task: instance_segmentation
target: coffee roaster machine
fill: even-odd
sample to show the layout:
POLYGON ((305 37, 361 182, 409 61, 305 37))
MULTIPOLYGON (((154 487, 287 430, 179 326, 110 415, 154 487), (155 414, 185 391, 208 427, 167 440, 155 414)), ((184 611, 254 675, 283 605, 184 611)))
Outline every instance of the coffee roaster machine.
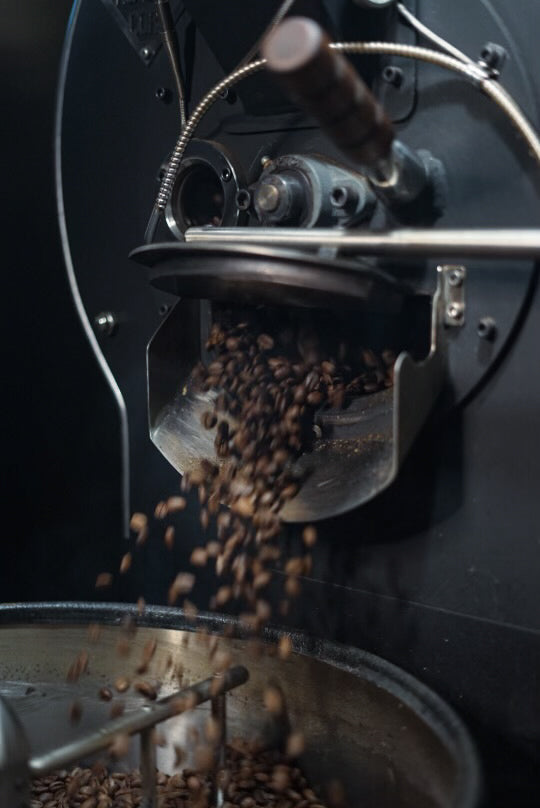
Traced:
MULTIPOLYGON (((117 535, 127 535, 130 511, 150 512, 193 461, 214 451, 197 428, 201 399, 188 386, 189 369, 204 353, 208 325, 224 307, 284 307, 316 318, 324 310, 326 327, 345 328, 352 339, 397 353, 394 388, 359 398, 343 411, 320 413, 314 450, 299 461, 307 482, 284 512, 291 547, 297 539, 296 523, 318 521, 319 538, 312 576, 303 580, 303 596, 291 619, 311 640, 297 640, 324 668, 304 672, 317 686, 347 670, 403 705, 388 705, 388 723, 381 730, 378 715, 365 718, 377 754, 390 754, 391 767, 354 792, 355 804, 475 805, 481 800, 474 751, 457 718, 400 672, 358 655, 361 648, 389 659, 440 693, 468 722, 484 767, 487 805, 536 805, 540 791, 539 613, 536 499, 539 383, 534 365, 538 326, 537 263, 540 247, 537 225, 540 169, 538 58, 534 33, 540 21, 534 0, 510 8, 499 0, 402 0, 299 0, 290 2, 78 0, 72 12, 61 68, 55 142, 60 225, 71 289, 90 345, 110 385, 116 412, 124 522, 117 535), (394 710, 405 704, 424 720, 408 759, 399 740, 394 710), (400 772, 433 765, 425 790, 415 778, 410 794, 400 772), (348 646, 348 658, 329 640, 348 646)), ((81 623, 88 614, 82 606, 3 611, 2 623, 81 623)), ((148 601, 159 602, 164 596, 158 571, 149 563, 141 586, 148 601)), ((165 609, 146 618, 163 631, 185 628, 165 609)), ((187 556, 201 532, 193 508, 181 551, 187 556)), ((316 715, 309 716, 317 744, 329 744, 316 715)), ((110 608, 97 616, 105 622, 121 621, 123 610, 110 608)), ((352 680, 343 685, 352 705, 358 692, 352 680)), ((347 747, 353 737, 339 724, 338 735, 347 747)), ((317 765, 337 765, 331 754, 317 765)), ((194 679, 204 678, 195 658, 194 679)), ((34 767, 51 763, 34 756, 34 767)))

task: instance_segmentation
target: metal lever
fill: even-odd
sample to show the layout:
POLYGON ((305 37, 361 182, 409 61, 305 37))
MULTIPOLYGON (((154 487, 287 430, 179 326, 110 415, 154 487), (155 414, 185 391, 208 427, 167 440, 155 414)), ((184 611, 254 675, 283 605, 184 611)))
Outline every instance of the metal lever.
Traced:
POLYGON ((348 158, 357 163, 375 168, 382 162, 390 158, 394 131, 390 121, 363 81, 344 57, 329 48, 330 40, 323 30, 311 18, 293 17, 283 22, 263 43, 262 53, 267 61, 267 68, 278 76, 289 92, 306 111, 317 119, 321 126, 348 158))
POLYGON ((343 55, 330 48, 330 40, 316 22, 308 18, 292 17, 286 20, 269 35, 263 44, 262 51, 268 69, 276 75, 292 97, 314 118, 347 158, 362 166, 379 196, 389 205, 405 205, 418 198, 434 180, 442 181, 442 165, 427 152, 413 152, 395 138, 393 126, 383 109, 363 81, 343 55))
MULTIPOLYGON (((220 730, 216 759, 217 767, 224 762, 224 746, 226 738, 226 716, 225 693, 245 683, 250 678, 247 669, 242 666, 236 666, 219 675, 219 687, 216 691, 216 676, 207 679, 111 721, 106 725, 80 738, 37 756, 29 757, 29 744, 24 730, 12 708, 4 699, 0 698, 0 805, 25 806, 29 803, 28 778, 41 777, 109 747, 117 734, 140 734, 141 744, 141 772, 143 792, 143 808, 157 808, 155 750, 151 735, 153 726, 210 700, 212 704, 212 714, 218 722, 220 730)), ((215 805, 222 806, 224 798, 221 788, 215 784, 215 805)))

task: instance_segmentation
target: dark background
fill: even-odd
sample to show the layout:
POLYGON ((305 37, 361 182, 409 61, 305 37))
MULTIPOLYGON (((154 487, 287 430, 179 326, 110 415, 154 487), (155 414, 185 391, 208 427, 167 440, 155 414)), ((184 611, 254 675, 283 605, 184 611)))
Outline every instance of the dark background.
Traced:
POLYGON ((3 2, 0 33, 3 121, 0 129, 3 184, 2 238, 7 250, 3 257, 4 404, 2 486, 5 527, 0 559, 1 600, 91 598, 94 594, 89 568, 108 568, 113 555, 116 562, 121 539, 114 527, 118 522, 118 457, 114 403, 84 336, 70 294, 59 237, 54 188, 53 131, 56 88, 61 49, 71 5, 65 0, 44 4, 38 0, 21 2, 3 2))

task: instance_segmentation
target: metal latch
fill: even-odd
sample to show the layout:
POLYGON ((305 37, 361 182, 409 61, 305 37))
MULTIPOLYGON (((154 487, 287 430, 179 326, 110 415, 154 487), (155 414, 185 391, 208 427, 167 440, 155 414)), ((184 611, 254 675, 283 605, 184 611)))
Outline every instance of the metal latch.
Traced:
POLYGON ((444 265, 437 268, 443 278, 442 291, 444 306, 444 325, 452 327, 460 327, 464 325, 465 321, 466 306, 465 301, 465 293, 466 267, 462 265, 444 265))

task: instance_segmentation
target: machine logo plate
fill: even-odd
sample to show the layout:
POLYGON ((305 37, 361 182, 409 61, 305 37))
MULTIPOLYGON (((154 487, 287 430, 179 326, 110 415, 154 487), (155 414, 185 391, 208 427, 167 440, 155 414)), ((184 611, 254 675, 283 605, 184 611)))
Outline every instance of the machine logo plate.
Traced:
MULTIPOLYGON (((136 50, 144 64, 150 65, 161 47, 160 22, 154 0, 102 0, 102 2, 112 15, 132 46, 136 50)), ((184 11, 182 0, 170 0, 170 5, 176 23, 184 11)))

